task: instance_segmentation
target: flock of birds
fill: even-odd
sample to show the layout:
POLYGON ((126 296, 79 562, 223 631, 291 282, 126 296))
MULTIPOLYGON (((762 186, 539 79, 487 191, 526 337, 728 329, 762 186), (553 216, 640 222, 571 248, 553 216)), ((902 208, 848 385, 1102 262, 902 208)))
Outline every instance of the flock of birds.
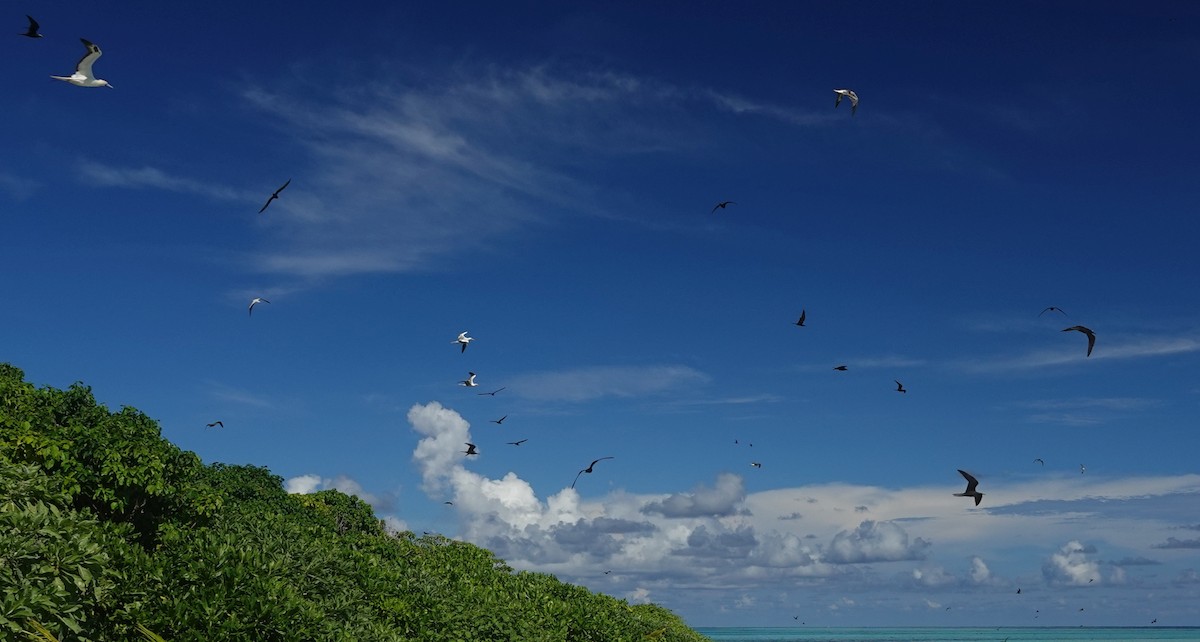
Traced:
MULTIPOLYGON (((51 78, 61 80, 76 86, 92 88, 114 86, 108 81, 95 76, 93 66, 102 55, 100 47, 86 39, 80 38, 86 51, 76 64, 74 72, 68 76, 51 75, 51 78)), ((979 506, 985 493, 978 490, 979 480, 966 470, 958 469, 958 473, 966 480, 966 489, 952 496, 972 498, 975 506, 979 506)), ((850 89, 834 89, 836 109, 845 98, 850 104, 851 115, 856 115, 860 100, 856 92, 850 89)), ((1087 337, 1086 357, 1091 357, 1097 337, 1091 329, 1082 325, 1063 328, 1063 332, 1079 332, 1087 337)), ((581 476, 593 473, 596 465, 602 461, 614 459, 613 455, 595 459, 578 471, 569 488, 574 489, 581 476)), ((264 214, 268 208, 293 181, 289 178, 269 196, 257 213, 264 214)), ((26 31, 18 34, 30 38, 41 38, 40 25, 33 17, 27 15, 28 23, 26 31)), ((464 330, 451 343, 460 346, 460 353, 465 353, 470 343, 475 340, 464 330)), ((459 381, 458 385, 470 388, 478 387, 476 372, 469 371, 466 379, 459 381)), ((254 297, 248 304, 248 314, 252 316, 255 305, 271 303, 263 297, 254 297)), ((715 204, 710 213, 715 213, 737 203, 731 200, 722 200, 715 204)), ((479 455, 477 444, 466 442, 467 449, 462 451, 465 457, 479 455)), ((1065 311, 1056 306, 1049 306, 1040 311, 1039 317, 1048 312, 1066 315, 1065 311)), ((806 310, 802 310, 794 325, 804 328, 807 318, 806 310)), ((909 392, 901 381, 894 380, 897 392, 905 393, 909 392)), ((491 391, 476 393, 485 396, 494 396, 506 388, 502 387, 491 391)), ((219 420, 206 424, 207 428, 224 428, 224 423, 219 420)), ((529 439, 521 439, 505 443, 516 447, 524 444, 529 439)), ((835 371, 845 372, 849 369, 847 365, 841 364, 833 367, 835 371)), ((508 418, 507 414, 490 422, 500 425, 508 418)), ((762 463, 753 460, 751 467, 762 468, 762 463)), ((1044 466, 1044 460, 1040 457, 1032 460, 1044 466)), ((1079 468, 1082 475, 1087 469, 1082 463, 1079 468)), ((443 504, 454 505, 450 500, 443 504)))
MULTIPOLYGON (((103 54, 99 46, 81 37, 86 52, 76 65, 75 72, 69 76, 50 76, 81 87, 113 87, 108 81, 94 76, 93 65, 103 54)), ((953 495, 974 498, 975 506, 980 504, 983 494, 977 490, 978 480, 964 470, 958 470, 967 481, 966 491, 953 495)), ((849 101, 852 115, 856 114, 860 99, 855 91, 845 88, 834 90, 836 109, 844 99, 849 101)), ((1061 330, 1065 332, 1079 332, 1087 336, 1086 356, 1090 357, 1095 346, 1096 336, 1092 330, 1082 325, 1075 325, 1061 330)), ((263 214, 269 207, 291 183, 290 177, 269 196, 258 212, 263 214)), ((27 15, 28 27, 21 35, 31 38, 41 38, 40 25, 32 16, 27 15)), ((464 353, 473 338, 464 331, 452 342, 460 346, 460 352, 464 353)), ((476 373, 472 371, 458 385, 477 388, 476 373)), ((248 313, 251 317, 257 304, 270 304, 264 297, 255 297, 249 302, 248 313)), ((597 462, 613 457, 605 457, 594 461, 577 473, 572 489, 580 475, 593 472, 593 468, 597 462)), ((737 202, 730 200, 716 202, 710 213, 725 209, 737 202)), ((1042 310, 1038 317, 1048 312, 1055 312, 1066 315, 1065 311, 1056 306, 1049 306, 1042 310)), ((464 453, 468 456, 478 455, 476 445, 467 443, 468 448, 464 453)), ((804 328, 806 319, 806 310, 802 310, 796 325, 804 328)), ((901 381, 894 380, 897 392, 904 393, 909 392, 901 381)), ((847 371, 849 367, 843 364, 832 368, 838 371, 847 371)), ((518 446, 527 440, 522 440, 507 443, 518 446)), ((478 394, 494 396, 499 390, 478 394)), ((752 467, 761 468, 762 464, 758 462, 751 462, 752 467)), ((224 425, 219 421, 207 425, 211 427, 224 425)), ((492 422, 500 424, 508 415, 492 422)), ((1081 465, 1081 474, 1086 469, 1081 465)))

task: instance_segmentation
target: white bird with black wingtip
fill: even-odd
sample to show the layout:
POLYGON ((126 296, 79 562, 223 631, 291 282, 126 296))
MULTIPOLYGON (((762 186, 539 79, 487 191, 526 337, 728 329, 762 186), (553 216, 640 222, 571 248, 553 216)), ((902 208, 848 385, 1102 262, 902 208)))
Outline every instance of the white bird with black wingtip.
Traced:
POLYGON ((102 54, 101 49, 93 43, 81 37, 81 41, 87 49, 87 53, 77 62, 75 73, 70 76, 51 76, 52 78, 62 80, 81 87, 99 87, 106 86, 112 88, 111 84, 106 80, 94 77, 92 67, 95 62, 102 54))

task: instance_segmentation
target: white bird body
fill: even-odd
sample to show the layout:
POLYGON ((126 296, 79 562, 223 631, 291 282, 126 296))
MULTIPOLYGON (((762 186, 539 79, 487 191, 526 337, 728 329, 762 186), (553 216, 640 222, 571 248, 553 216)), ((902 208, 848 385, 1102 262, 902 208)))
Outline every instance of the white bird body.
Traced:
POLYGON ((851 103, 852 116, 856 111, 859 101, 857 94, 853 90, 847 89, 835 89, 834 91, 837 95, 835 102, 835 108, 840 105, 841 101, 844 97, 849 99, 851 103))
POLYGON ((62 80, 81 87, 99 87, 106 86, 112 88, 111 84, 105 80, 97 78, 93 75, 92 68, 95 61, 103 54, 98 46, 85 39, 80 38, 81 42, 86 46, 88 52, 77 62, 75 73, 70 76, 51 76, 52 78, 62 80))
POLYGON ((464 352, 470 342, 475 338, 467 336, 468 332, 463 330, 458 336, 452 343, 456 343, 461 345, 461 349, 460 352, 464 352))
POLYGON ((475 387, 479 385, 476 381, 475 383, 476 373, 470 371, 467 379, 459 382, 459 385, 470 387, 475 387))
POLYGON ((256 297, 250 302, 248 310, 249 315, 252 315, 253 308, 260 303, 265 303, 269 304, 269 301, 260 297, 256 297))

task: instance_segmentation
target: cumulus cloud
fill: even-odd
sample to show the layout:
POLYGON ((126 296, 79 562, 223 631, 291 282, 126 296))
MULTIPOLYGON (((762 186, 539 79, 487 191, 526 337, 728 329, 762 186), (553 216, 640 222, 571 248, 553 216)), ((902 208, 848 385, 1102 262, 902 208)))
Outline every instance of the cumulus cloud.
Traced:
POLYGON ((306 474, 291 478, 285 481, 285 489, 288 494, 309 494, 321 489, 323 485, 322 479, 319 475, 313 474, 306 474))
POLYGON ((1051 555, 1044 563, 1042 569, 1043 577, 1049 582, 1054 584, 1077 585, 1081 586, 1091 583, 1100 577, 1099 564, 1095 561, 1087 559, 1087 555, 1095 551, 1094 547, 1084 545, 1078 541, 1072 540, 1061 547, 1059 551, 1051 555))
POLYGON ((854 531, 841 531, 835 535, 829 547, 826 558, 832 563, 849 564, 924 559, 930 546, 928 542, 919 537, 910 542, 907 532, 897 524, 890 522, 877 522, 868 520, 862 522, 854 531))
POLYGON ((1119 560, 1111 560, 1106 562, 1106 564, 1117 566, 1134 566, 1161 565, 1160 561, 1140 556, 1138 557, 1126 557, 1119 560))
POLYGON ((642 513, 652 514, 656 513, 668 517, 682 517, 725 516, 734 514, 745 498, 744 479, 740 476, 729 473, 719 475, 713 488, 698 487, 690 493, 682 493, 674 494, 661 501, 651 502, 642 507, 642 513))
POLYGON ((957 579, 940 566, 933 565, 915 568, 911 570, 911 577, 914 582, 919 585, 929 587, 939 587, 952 585, 957 583, 957 579))
POLYGON ((971 559, 971 564, 970 577, 972 582, 976 584, 988 584, 992 582, 992 578, 990 570, 982 558, 974 555, 971 559))

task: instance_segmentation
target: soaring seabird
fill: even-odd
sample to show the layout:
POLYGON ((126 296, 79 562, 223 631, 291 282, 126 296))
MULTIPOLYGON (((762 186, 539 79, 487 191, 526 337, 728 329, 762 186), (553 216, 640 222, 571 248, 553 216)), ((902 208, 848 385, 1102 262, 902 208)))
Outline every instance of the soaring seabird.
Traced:
POLYGON ((476 445, 468 442, 464 442, 468 447, 467 451, 462 451, 467 455, 477 455, 478 453, 476 449, 476 445))
POLYGON ((62 80, 81 87, 99 87, 104 86, 113 87, 108 81, 94 77, 92 71, 93 63, 103 54, 98 46, 85 39, 80 38, 81 41, 87 49, 87 53, 81 58, 77 64, 75 73, 70 76, 51 76, 52 78, 62 80))
POLYGON ((957 493, 953 496, 968 497, 974 497, 975 505, 979 505, 983 496, 983 493, 977 491, 978 480, 970 474, 963 470, 959 469, 958 472, 966 479, 967 483, 966 490, 962 493, 957 493))
POLYGON ((211 428, 217 426, 223 428, 224 426, 222 421, 218 420, 211 423, 206 424, 206 428, 211 428))
POLYGON ((460 385, 468 387, 475 387, 479 385, 475 381, 476 373, 470 371, 467 379, 459 382, 459 386, 460 385))
POLYGON ((248 314, 252 315, 253 308, 260 303, 265 303, 269 304, 271 302, 261 297, 255 297, 250 303, 248 309, 248 314))
POLYGON ((458 336, 452 343, 456 343, 461 345, 460 353, 465 352, 467 345, 475 338, 467 336, 468 332, 463 330, 458 336))
POLYGON ((1060 308, 1054 306, 1050 306, 1045 308, 1040 312, 1038 316, 1040 316, 1048 311, 1056 311, 1066 316, 1065 311, 1060 308))
POLYGON ((834 91, 837 95, 835 102, 835 108, 839 106, 841 101, 844 97, 849 99, 851 103, 851 107, 852 115, 854 115, 858 105, 859 99, 857 95, 854 91, 847 89, 835 89, 834 91))
POLYGON ((714 213, 718 209, 724 209, 730 204, 737 204, 732 201, 723 201, 716 204, 710 213, 714 213))
POLYGON ((899 392, 906 393, 907 391, 904 387, 902 383, 897 380, 894 380, 897 385, 897 391, 899 392))
POLYGON ((260 210, 259 213, 263 213, 271 203, 274 200, 278 199, 280 194, 291 182, 291 178, 289 178, 284 184, 274 191, 260 210))
POLYGON ((573 489, 580 475, 587 473, 589 474, 593 472, 593 468, 595 464, 601 461, 609 459, 613 459, 615 457, 609 456, 607 457, 603 457, 596 460, 593 460, 589 466, 582 470, 578 472, 576 477, 571 486, 573 489))
POLYGON ((802 327, 805 325, 806 315, 806 310, 802 309, 801 315, 795 325, 802 327))
POLYGON ((19 34, 31 38, 41 38, 44 36, 39 33, 40 24, 31 16, 27 15, 27 17, 29 24, 27 31, 23 33, 19 34))

